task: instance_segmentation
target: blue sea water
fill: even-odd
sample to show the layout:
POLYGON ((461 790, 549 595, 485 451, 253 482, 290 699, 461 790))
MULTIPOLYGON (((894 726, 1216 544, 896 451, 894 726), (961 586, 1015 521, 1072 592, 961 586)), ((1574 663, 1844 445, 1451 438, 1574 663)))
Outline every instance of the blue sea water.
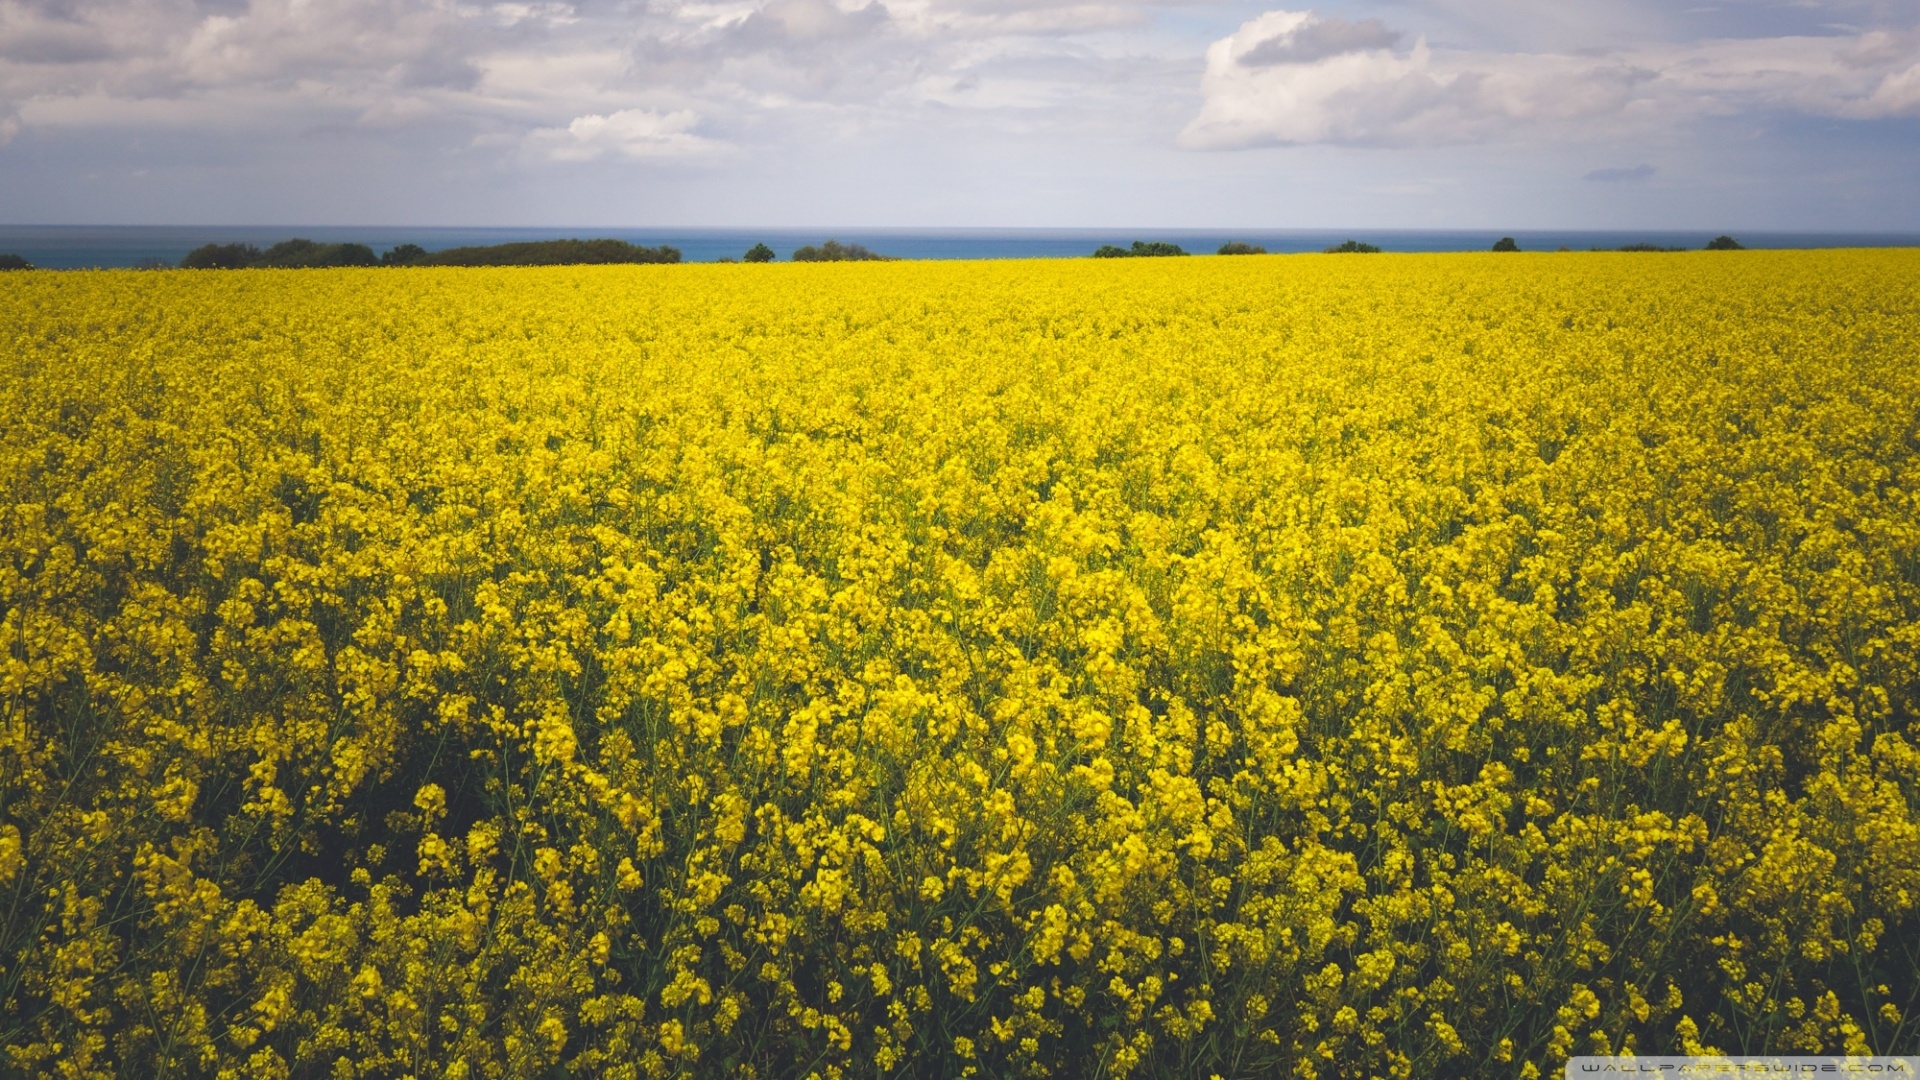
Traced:
MULTIPOLYGON (((1416 252, 1486 250, 1502 235, 1513 235, 1523 250, 1614 248, 1639 243, 1699 249, 1714 231, 1558 231, 1428 230, 1111 229, 639 228, 482 228, 367 226, 80 226, 0 225, 0 253, 18 254, 41 268, 129 267, 176 263, 191 249, 207 243, 250 243, 262 248, 287 238, 302 237, 325 243, 360 242, 380 252, 406 242, 430 249, 542 239, 611 237, 649 246, 672 245, 691 263, 738 258, 755 243, 768 243, 784 262, 795 248, 832 239, 907 259, 988 259, 1086 256, 1105 243, 1127 246, 1134 240, 1172 242, 1195 254, 1210 253, 1232 239, 1255 244, 1277 253, 1317 251, 1351 238, 1391 251, 1416 252)), ((1751 248, 1920 247, 1920 234, 1736 233, 1751 248)))

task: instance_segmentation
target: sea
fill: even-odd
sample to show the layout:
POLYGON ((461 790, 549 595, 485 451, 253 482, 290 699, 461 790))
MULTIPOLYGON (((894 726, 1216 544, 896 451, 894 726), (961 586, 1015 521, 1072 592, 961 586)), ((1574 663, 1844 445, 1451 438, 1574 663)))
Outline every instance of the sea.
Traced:
MULTIPOLYGON (((1636 244, 1698 249, 1718 233, 1709 230, 1509 231, 1480 230, 1075 228, 1071 229, 967 228, 731 228, 302 226, 0 225, 0 253, 20 255, 39 268, 60 269, 172 266, 193 248, 210 243, 247 243, 262 248, 296 236, 324 243, 359 242, 379 253, 408 242, 429 250, 532 240, 610 237, 648 246, 669 245, 681 251, 684 262, 736 260, 756 244, 767 243, 783 262, 799 247, 832 239, 904 259, 953 260, 1080 257, 1110 243, 1125 247, 1136 241, 1166 241, 1195 254, 1212 253, 1228 241, 1242 241, 1276 253, 1315 252, 1350 239, 1398 252, 1486 251, 1500 236, 1512 236, 1522 250, 1611 249, 1636 244)), ((1736 239, 1750 248, 1920 247, 1920 233, 1736 232, 1736 239)))

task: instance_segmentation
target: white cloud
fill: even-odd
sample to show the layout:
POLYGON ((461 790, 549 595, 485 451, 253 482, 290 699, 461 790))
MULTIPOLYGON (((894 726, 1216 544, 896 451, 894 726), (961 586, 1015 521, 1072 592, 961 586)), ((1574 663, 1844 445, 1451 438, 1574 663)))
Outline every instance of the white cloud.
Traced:
POLYGON ((485 42, 477 11, 460 9, 446 0, 252 0, 244 14, 201 19, 175 55, 183 76, 195 85, 289 85, 303 79, 345 83, 345 75, 358 74, 388 85, 469 88, 477 75, 470 58, 485 42))
POLYGON ((1396 44, 1402 35, 1375 18, 1353 23, 1337 17, 1319 18, 1305 13, 1271 12, 1266 15, 1271 33, 1255 37, 1236 58, 1241 65, 1259 67, 1277 64, 1307 64, 1345 54, 1387 49, 1396 44))
POLYGON ((888 20, 888 10, 877 1, 855 10, 844 10, 825 0, 772 0, 729 28, 726 36, 730 44, 744 51, 787 48, 820 42, 852 40, 870 34, 888 20))
POLYGON ((606 115, 592 114, 578 117, 564 127, 537 129, 529 135, 528 146, 551 160, 563 162, 589 161, 611 154, 633 159, 685 158, 710 155, 725 148, 722 144, 692 133, 699 120, 693 112, 684 110, 664 114, 641 109, 624 109, 606 115))
POLYGON ((1920 61, 1902 70, 1887 74, 1861 108, 1862 114, 1874 116, 1912 115, 1920 112, 1920 61))
POLYGON ((914 69, 938 62, 925 43, 904 30, 880 1, 847 8, 828 0, 768 0, 757 6, 717 13, 690 7, 658 9, 636 29, 629 46, 631 76, 636 84, 707 98, 710 108, 757 101, 754 112, 813 102, 859 107, 910 81, 914 69))
POLYGON ((257 114, 265 104, 329 113, 361 109, 416 90, 466 90, 479 76, 472 59, 513 32, 488 25, 481 10, 457 7, 449 0, 259 0, 235 4, 208 0, 0 0, 0 100, 40 102, 101 97, 132 103, 183 98, 228 102, 239 114, 257 114))
POLYGON ((1422 37, 1408 51, 1395 51, 1393 33, 1381 24, 1347 23, 1306 12, 1269 11, 1209 47, 1202 84, 1204 104, 1179 139, 1189 149, 1224 149, 1277 144, 1332 143, 1403 145, 1470 142, 1516 135, 1564 139, 1616 137, 1706 116, 1775 110, 1862 119, 1920 114, 1920 37, 1911 32, 1722 40, 1685 44, 1653 44, 1589 54, 1463 51, 1432 49, 1422 37))

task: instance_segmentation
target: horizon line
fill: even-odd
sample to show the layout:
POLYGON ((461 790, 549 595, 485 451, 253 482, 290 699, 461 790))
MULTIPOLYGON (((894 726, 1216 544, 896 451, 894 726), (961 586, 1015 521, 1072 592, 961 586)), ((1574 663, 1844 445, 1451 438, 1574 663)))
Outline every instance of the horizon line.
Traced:
POLYGON ((727 232, 775 231, 779 232, 1016 233, 1224 232, 1324 234, 1359 232, 1386 232, 1443 235, 1473 235, 1491 233, 1660 233, 1679 234, 1731 232, 1781 236, 1889 236, 1920 237, 1920 229, 1798 228, 1719 226, 1451 226, 1342 225, 1338 226, 1170 225, 1031 226, 1027 225, 722 225, 538 224, 451 224, 287 222, 249 223, 152 223, 0 222, 0 229, 398 229, 479 231, 576 230, 727 232))

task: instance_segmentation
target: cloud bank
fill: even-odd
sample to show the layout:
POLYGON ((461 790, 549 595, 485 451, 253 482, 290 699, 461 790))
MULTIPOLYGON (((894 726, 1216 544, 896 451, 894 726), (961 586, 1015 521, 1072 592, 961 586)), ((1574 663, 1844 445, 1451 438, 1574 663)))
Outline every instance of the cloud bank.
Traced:
POLYGON ((693 133, 699 119, 689 110, 662 114, 642 109, 624 109, 606 115, 594 114, 577 117, 564 127, 538 128, 528 136, 528 147, 556 162, 589 161, 611 154, 633 159, 667 159, 711 156, 722 149, 720 144, 693 133))
POLYGON ((1651 44, 1587 54, 1499 52, 1431 48, 1423 37, 1405 50, 1394 48, 1400 36, 1378 22, 1354 24, 1304 11, 1267 11, 1207 49, 1201 110, 1179 137, 1191 149, 1231 149, 1284 144, 1335 143, 1370 145, 1447 144, 1518 136, 1568 141, 1619 137, 1711 116, 1781 111, 1860 120, 1920 115, 1920 35, 1882 30, 1843 34, 1651 44))
POLYGON ((694 0, 468 3, 461 0, 0 0, 0 140, 37 128, 128 123, 188 127, 302 124, 379 130, 440 125, 461 129, 483 146, 519 143, 530 161, 663 160, 698 156, 776 114, 810 110, 818 123, 897 120, 932 101, 953 108, 1026 109, 1105 92, 1124 111, 1127 56, 1095 46, 1099 34, 1131 28, 1172 67, 1200 61, 1198 110, 1177 137, 1180 147, 1213 150, 1284 144, 1444 144, 1510 137, 1588 140, 1741 112, 1783 111, 1849 120, 1920 115, 1920 35, 1911 26, 1683 42, 1656 41, 1578 52, 1431 47, 1425 35, 1373 18, 1280 9, 1255 16, 1187 62, 1143 28, 1176 0, 694 0))
POLYGON ((949 219, 947 208, 965 200, 993 220, 1036 201, 1091 217, 1094 205, 1243 208, 1283 205, 1264 194, 1302 164, 1336 162, 1348 147, 1389 148, 1353 177, 1322 181, 1316 198, 1443 198, 1434 192, 1488 191, 1529 161, 1538 175, 1580 185, 1583 206, 1668 193, 1753 140, 1773 140, 1768 176, 1784 164, 1874 179, 1806 201, 1829 206, 1866 194, 1920 222, 1887 127, 1920 119, 1920 13, 1899 0, 1733 0, 1700 9, 1636 0, 1546 6, 1534 0, 1327 0, 1329 8, 1257 13, 1211 0, 0 0, 0 215, 115 216, 114 198, 165 209, 201 197, 202 214, 226 213, 234 190, 277 221, 344 213, 371 220, 453 209, 447 191, 517 221, 520 206, 627 205, 662 213, 658 192, 678 183, 686 204, 788 216, 807 206, 887 207, 890 219, 949 219), (1446 158, 1448 147, 1516 147, 1499 177, 1481 157, 1446 158), (1771 133, 1804 116, 1840 133, 1816 150, 1807 131, 1771 133), (1554 147, 1577 145, 1590 169, 1592 185, 1554 147), (412 184, 412 209, 395 209, 390 190, 412 184), (1637 172, 1642 159, 1660 162, 1660 184, 1637 172), (1690 163, 1677 148, 1715 145, 1690 163), (1279 146, 1327 149, 1234 154, 1279 146))

